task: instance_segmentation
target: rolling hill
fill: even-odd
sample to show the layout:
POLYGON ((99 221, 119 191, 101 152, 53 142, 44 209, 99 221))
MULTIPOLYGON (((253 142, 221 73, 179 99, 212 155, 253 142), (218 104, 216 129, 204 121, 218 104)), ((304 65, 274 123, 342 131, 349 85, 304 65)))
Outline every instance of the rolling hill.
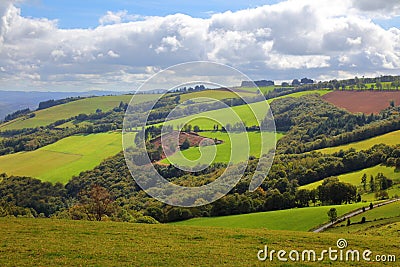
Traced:
POLYGON ((341 223, 332 228, 328 228, 326 232, 333 233, 346 233, 363 234, 381 236, 386 236, 387 232, 391 232, 395 236, 400 237, 399 233, 400 227, 400 202, 398 201, 391 204, 369 210, 364 213, 358 215, 351 218, 351 225, 346 227, 346 222, 341 223), (360 222, 363 216, 366 218, 366 223, 361 224, 360 222))
MULTIPOLYGON (((263 118, 267 112, 266 106, 264 102, 257 102, 246 105, 235 106, 231 108, 227 108, 216 110, 209 111, 169 121, 164 124, 168 125, 172 125, 175 129, 178 125, 189 123, 194 126, 195 125, 199 126, 203 130, 213 130, 214 125, 218 122, 221 124, 229 123, 232 119, 232 114, 237 114, 246 126, 258 125, 256 117, 263 118)), ((331 92, 327 90, 314 90, 312 91, 307 91, 295 93, 272 99, 268 99, 268 104, 277 99, 289 97, 297 98, 305 95, 312 94, 316 94, 323 95, 331 92)))
MULTIPOLYGON (((356 186, 360 186, 361 184, 361 178, 365 173, 367 176, 369 181, 370 176, 373 175, 374 177, 379 173, 383 173, 387 178, 400 182, 400 173, 395 171, 395 167, 388 167, 380 165, 354 172, 349 173, 340 175, 339 176, 338 175, 339 181, 348 183, 352 184, 356 186)), ((309 190, 317 188, 318 186, 322 184, 322 180, 317 182, 316 182, 306 185, 300 187, 300 189, 307 189, 309 190)))
MULTIPOLYGON (((119 96, 107 96, 87 98, 52 107, 44 110, 35 111, 35 117, 27 119, 20 118, 0 125, 0 131, 27 128, 32 128, 40 126, 45 126, 59 120, 68 118, 82 114, 87 114, 94 113, 97 109, 101 109, 103 111, 108 111, 119 105, 120 102, 129 103, 133 95, 121 95, 119 96)), ((137 103, 148 101, 157 97, 159 95, 151 94, 142 94, 144 95, 139 95, 134 98, 137 103)))
POLYGON ((308 207, 306 208, 282 210, 256 213, 237 215, 215 217, 207 218, 196 218, 184 221, 173 223, 175 225, 199 226, 210 227, 247 228, 261 229, 278 230, 307 231, 315 227, 328 221, 327 211, 332 207, 336 207, 339 216, 367 205, 364 203, 353 204, 334 206, 308 207))
POLYGON ((195 99, 197 98, 204 97, 209 97, 214 99, 219 100, 230 98, 238 98, 240 94, 241 97, 252 97, 257 96, 254 92, 248 91, 250 92, 246 92, 240 91, 239 95, 237 92, 226 90, 213 89, 211 90, 206 90, 195 92, 183 94, 180 97, 180 103, 184 102, 188 100, 193 100, 197 102, 195 99))
POLYGON ((349 149, 353 148, 356 150, 365 150, 370 148, 374 146, 375 145, 380 144, 393 145, 400 144, 400 131, 395 131, 389 133, 378 136, 372 138, 357 142, 351 143, 344 145, 335 147, 331 147, 318 150, 316 150, 316 152, 320 152, 324 154, 332 154, 341 150, 345 151, 349 149))
POLYGON ((21 152, 0 157, 0 173, 6 173, 10 175, 26 176, 38 178, 44 181, 66 183, 73 175, 77 175, 83 171, 92 169, 99 164, 106 158, 114 155, 122 150, 121 139, 121 133, 111 132, 109 133, 104 133, 85 135, 78 135, 65 138, 55 143, 30 152, 21 152))
MULTIPOLYGON (((194 147, 192 147, 186 150, 182 151, 182 155, 189 160, 196 161, 196 162, 189 165, 193 166, 200 164, 204 164, 209 161, 226 163, 227 162, 238 162, 247 160, 247 153, 244 152, 248 149, 243 148, 247 143, 242 140, 248 139, 250 147, 249 155, 257 157, 260 157, 260 152, 262 151, 266 152, 273 147, 274 139, 278 140, 284 135, 278 133, 275 138, 274 138, 273 134, 268 132, 262 132, 262 136, 260 132, 237 133, 231 134, 232 141, 230 139, 228 133, 218 132, 201 132, 200 135, 206 137, 223 141, 223 143, 216 146, 194 147), (201 159, 203 160, 198 160, 202 154, 207 156, 214 155, 213 152, 214 147, 216 148, 216 154, 214 159, 207 157, 201 159), (243 153, 231 153, 231 145, 233 140, 234 146, 232 151, 242 151, 243 153), (262 148, 261 141, 261 136, 264 139, 262 148), (230 161, 231 154, 232 154, 232 158, 230 161)), ((171 162, 182 166, 182 159, 179 153, 176 153, 160 162, 167 164, 171 162)))

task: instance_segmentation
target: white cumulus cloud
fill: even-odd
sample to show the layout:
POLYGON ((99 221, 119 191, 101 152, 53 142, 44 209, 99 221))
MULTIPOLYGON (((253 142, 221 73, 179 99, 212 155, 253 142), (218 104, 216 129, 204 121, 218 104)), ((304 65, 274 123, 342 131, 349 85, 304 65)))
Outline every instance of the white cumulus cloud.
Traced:
POLYGON ((206 19, 196 18, 181 14, 175 14, 163 17, 141 17, 137 15, 131 15, 126 11, 109 12, 99 19, 100 26, 93 29, 59 29, 57 21, 22 17, 20 10, 9 1, 1 1, 0 6, 0 88, 28 89, 45 88, 52 90, 68 90, 106 89, 125 90, 137 88, 140 84, 156 71, 179 63, 198 60, 209 60, 228 64, 238 69, 255 79, 263 78, 281 80, 306 77, 317 79, 349 77, 353 75, 395 73, 400 67, 400 32, 399 28, 384 29, 372 20, 380 15, 376 10, 390 10, 389 14, 395 14, 399 6, 398 1, 336 0, 287 0, 277 4, 233 12, 217 13, 206 19))

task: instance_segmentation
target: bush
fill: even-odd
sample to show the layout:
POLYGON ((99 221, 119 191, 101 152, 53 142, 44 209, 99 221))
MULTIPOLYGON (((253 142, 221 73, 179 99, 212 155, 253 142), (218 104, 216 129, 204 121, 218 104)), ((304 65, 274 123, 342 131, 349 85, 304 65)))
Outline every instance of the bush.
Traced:
POLYGON ((148 216, 141 216, 137 218, 133 221, 136 223, 153 224, 158 224, 159 222, 152 217, 148 216))

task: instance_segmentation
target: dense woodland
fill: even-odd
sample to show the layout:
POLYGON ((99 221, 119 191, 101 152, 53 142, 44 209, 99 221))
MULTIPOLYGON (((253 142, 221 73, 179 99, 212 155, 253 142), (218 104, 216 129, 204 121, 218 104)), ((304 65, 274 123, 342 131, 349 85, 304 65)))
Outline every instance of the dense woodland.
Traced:
MULTIPOLYGON (((393 181, 380 174, 375 177, 360 177, 360 187, 338 181, 338 175, 382 164, 400 169, 400 146, 377 145, 365 151, 348 150, 329 155, 309 151, 316 149, 345 144, 400 129, 400 107, 391 106, 377 115, 352 114, 323 101, 316 94, 297 98, 285 98, 273 101, 271 105, 277 130, 286 134, 277 144, 275 159, 267 178, 255 192, 249 192, 248 188, 258 162, 257 158, 251 158, 243 177, 231 192, 216 202, 197 208, 179 208, 168 206, 151 198, 137 186, 127 167, 122 153, 108 159, 92 170, 84 172, 70 180, 66 185, 46 183, 33 178, 0 175, 0 216, 21 216, 48 217, 93 220, 109 220, 151 223, 176 221, 199 216, 215 216, 275 210, 314 205, 340 204, 361 201, 361 192, 375 192, 380 199, 388 196, 384 192, 393 185, 393 181), (299 186, 323 180, 322 185, 313 190, 300 190, 299 186)), ((139 113, 129 121, 132 131, 139 131, 137 138, 151 139, 160 134, 160 127, 150 127, 145 130, 136 128, 149 116, 149 125, 163 122, 170 111, 176 107, 180 101, 179 93, 191 92, 187 89, 169 94, 154 105, 150 102, 130 107, 124 102, 107 113, 99 110, 92 114, 82 114, 38 128, 6 131, 1 132, 0 155, 24 151, 34 150, 74 134, 106 132, 121 129, 125 111, 139 113), (72 123, 73 127, 60 127, 67 122, 72 123)), ((214 164, 201 172, 195 173, 188 173, 171 166, 156 165, 158 172, 174 183, 189 186, 200 186, 214 181, 226 168, 226 164, 214 164)), ((335 81, 331 81, 326 84, 310 84, 300 85, 287 90, 278 87, 266 94, 266 99, 304 90, 326 88, 331 84, 336 88, 335 81)), ((220 104, 191 103, 174 115, 176 118, 210 110, 221 108, 220 104)), ((247 129, 256 131, 268 129, 269 117, 260 125, 246 125, 247 129)), ((229 106, 243 105, 243 100, 225 99, 224 103, 229 106)), ((397 82, 397 77, 380 77, 380 82, 397 82)), ((360 84, 360 80, 342 82, 339 87, 360 84)), ((224 125, 213 129, 217 131, 224 131, 228 125, 224 125)), ((260 101, 258 96, 245 101, 252 102, 260 101)), ((13 116, 30 115, 27 110, 13 116)), ((378 81, 363 79, 362 83, 373 83, 378 81)), ((52 101, 43 105, 53 105, 52 101)))

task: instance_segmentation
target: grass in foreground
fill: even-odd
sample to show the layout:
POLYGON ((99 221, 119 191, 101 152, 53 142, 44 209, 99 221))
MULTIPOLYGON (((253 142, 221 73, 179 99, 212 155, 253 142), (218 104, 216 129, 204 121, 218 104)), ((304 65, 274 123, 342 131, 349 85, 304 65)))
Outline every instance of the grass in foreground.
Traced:
POLYGON ((330 208, 335 207, 339 216, 367 205, 366 203, 355 203, 346 205, 330 206, 310 207, 298 209, 294 209, 274 211, 247 214, 204 218, 196 218, 185 221, 174 223, 176 225, 205 226, 236 228, 252 228, 259 229, 282 230, 307 231, 328 221, 327 213, 330 208))
POLYGON ((38 178, 44 181, 57 182, 66 183, 74 175, 78 175, 80 172, 92 169, 99 164, 106 158, 114 155, 122 150, 121 137, 121 133, 105 133, 86 135, 78 135, 65 138, 55 143, 30 152, 21 152, 0 157, 0 173, 4 172, 10 175, 28 176, 38 178))
MULTIPOLYGON (((323 250, 332 247, 336 247, 337 238, 345 238, 348 242, 349 248, 362 250, 371 249, 375 254, 399 254, 398 247, 398 237, 388 236, 383 237, 375 236, 363 236, 344 234, 339 235, 326 233, 319 234, 284 231, 273 231, 262 229, 235 229, 204 227, 196 227, 165 225, 144 225, 124 223, 106 222, 71 221, 44 219, 16 219, 0 218, 0 266, 7 266, 155 266, 266 266, 282 266, 281 262, 275 260, 271 262, 258 262, 256 253, 266 245, 271 249, 299 250, 314 249, 319 253, 323 250)), ((345 262, 331 262, 327 259, 324 264, 347 266, 345 262)), ((322 262, 306 262, 304 266, 320 266, 322 262)), ((353 262, 350 266, 365 266, 366 262, 353 262)), ((396 263, 388 263, 388 266, 396 266, 396 263)))
POLYGON ((324 154, 332 154, 341 150, 345 151, 351 149, 349 148, 353 148, 356 150, 365 150, 370 148, 374 146, 375 145, 380 144, 393 145, 400 144, 400 131, 396 131, 368 139, 361 141, 348 144, 340 146, 321 149, 320 150, 316 150, 316 152, 320 152, 324 154))
MULTIPOLYGON (((36 116, 28 119, 23 119, 19 118, 6 124, 0 125, 0 131, 27 128, 32 128, 40 126, 45 126, 62 119, 66 119, 81 114, 87 114, 94 113, 97 109, 101 109, 103 111, 108 111, 119 105, 120 102, 129 103, 133 95, 122 95, 120 96, 111 96, 93 97, 71 102, 35 112, 36 116)), ((135 96, 134 101, 140 103, 154 99, 160 95, 147 94, 135 96)))

